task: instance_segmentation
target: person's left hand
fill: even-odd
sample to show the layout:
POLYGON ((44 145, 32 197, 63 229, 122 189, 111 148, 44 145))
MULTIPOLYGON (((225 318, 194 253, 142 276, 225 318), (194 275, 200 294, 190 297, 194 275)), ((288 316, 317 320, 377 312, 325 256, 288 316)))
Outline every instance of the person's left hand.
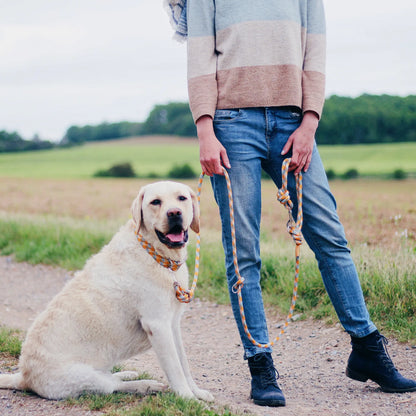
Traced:
POLYGON ((289 138, 283 149, 281 155, 286 155, 292 147, 292 155, 289 167, 289 171, 293 171, 297 175, 303 170, 307 172, 311 162, 313 148, 315 135, 319 120, 317 115, 313 112, 308 111, 303 116, 302 122, 298 129, 295 130, 289 138))

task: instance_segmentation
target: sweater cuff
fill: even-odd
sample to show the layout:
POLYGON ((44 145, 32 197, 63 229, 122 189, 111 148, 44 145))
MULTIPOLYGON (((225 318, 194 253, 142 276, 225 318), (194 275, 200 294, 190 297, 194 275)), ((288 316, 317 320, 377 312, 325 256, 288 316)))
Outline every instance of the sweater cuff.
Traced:
POLYGON ((188 80, 188 92, 190 109, 195 123, 202 115, 208 115, 214 118, 215 112, 217 105, 217 85, 215 76, 211 75, 200 76, 188 80))

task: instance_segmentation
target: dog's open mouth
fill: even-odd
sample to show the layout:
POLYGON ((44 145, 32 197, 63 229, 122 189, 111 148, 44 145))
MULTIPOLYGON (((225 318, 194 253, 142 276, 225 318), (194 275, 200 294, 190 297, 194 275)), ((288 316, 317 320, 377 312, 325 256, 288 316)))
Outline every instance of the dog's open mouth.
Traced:
POLYGON ((175 225, 165 234, 156 229, 155 231, 160 241, 168 247, 171 248, 176 248, 184 246, 188 240, 188 230, 183 230, 181 226, 175 225))

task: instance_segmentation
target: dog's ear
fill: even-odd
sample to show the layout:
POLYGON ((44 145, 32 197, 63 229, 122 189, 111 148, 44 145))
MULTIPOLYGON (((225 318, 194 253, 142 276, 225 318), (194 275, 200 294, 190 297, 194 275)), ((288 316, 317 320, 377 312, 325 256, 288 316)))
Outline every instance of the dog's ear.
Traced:
POLYGON ((142 223, 142 205, 144 197, 145 190, 143 186, 139 192, 138 196, 135 199, 132 204, 131 209, 132 216, 133 220, 134 221, 136 226, 135 228, 135 232, 138 233, 142 223))
POLYGON ((195 233, 199 233, 200 227, 200 212, 198 198, 194 191, 190 188, 189 188, 192 201, 193 213, 193 218, 190 227, 195 233))

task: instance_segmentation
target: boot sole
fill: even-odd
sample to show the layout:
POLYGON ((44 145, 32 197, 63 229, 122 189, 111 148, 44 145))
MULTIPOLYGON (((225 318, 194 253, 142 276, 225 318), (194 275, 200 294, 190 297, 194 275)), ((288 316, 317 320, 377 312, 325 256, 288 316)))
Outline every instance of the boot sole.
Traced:
MULTIPOLYGON (((416 387, 405 388, 403 389, 391 388, 387 386, 384 386, 377 381, 372 379, 371 380, 378 384, 383 392, 390 393, 397 393, 412 392, 416 391, 416 387)), ((364 382, 366 382, 369 378, 366 376, 347 367, 346 372, 346 376, 357 381, 364 382)))
POLYGON ((412 392, 416 391, 416 387, 410 388, 398 389, 394 389, 380 385, 382 391, 388 393, 399 393, 412 392))
POLYGON ((286 405, 286 404, 285 400, 257 400, 253 399, 254 404, 261 406, 276 407, 282 407, 286 405))

